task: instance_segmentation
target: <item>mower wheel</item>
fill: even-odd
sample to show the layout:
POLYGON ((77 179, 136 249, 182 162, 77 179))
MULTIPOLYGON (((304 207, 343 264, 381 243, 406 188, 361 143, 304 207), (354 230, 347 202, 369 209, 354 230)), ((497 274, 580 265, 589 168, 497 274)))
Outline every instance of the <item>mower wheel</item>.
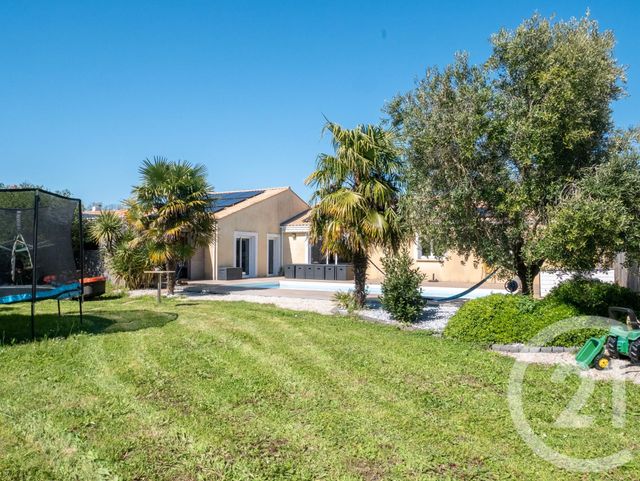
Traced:
POLYGON ((617 348, 618 342, 618 337, 616 336, 610 336, 607 338, 606 345, 606 350, 610 358, 619 358, 618 347, 617 348))
POLYGON ((600 354, 595 358, 593 367, 594 366, 596 370, 604 370, 610 367, 610 358, 605 354, 600 354))
POLYGON ((634 364, 640 364, 640 339, 636 339, 636 340, 631 342, 629 346, 629 355, 630 361, 634 364))

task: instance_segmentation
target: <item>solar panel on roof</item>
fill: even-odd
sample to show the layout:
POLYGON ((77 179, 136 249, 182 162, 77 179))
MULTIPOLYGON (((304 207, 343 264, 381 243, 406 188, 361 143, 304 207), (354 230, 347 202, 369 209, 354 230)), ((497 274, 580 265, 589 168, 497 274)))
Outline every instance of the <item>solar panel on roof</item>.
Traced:
POLYGON ((251 191, 232 192, 224 193, 214 193, 209 196, 213 201, 213 206, 211 210, 214 214, 228 207, 229 207, 260 194, 264 192, 264 190, 255 190, 251 191))

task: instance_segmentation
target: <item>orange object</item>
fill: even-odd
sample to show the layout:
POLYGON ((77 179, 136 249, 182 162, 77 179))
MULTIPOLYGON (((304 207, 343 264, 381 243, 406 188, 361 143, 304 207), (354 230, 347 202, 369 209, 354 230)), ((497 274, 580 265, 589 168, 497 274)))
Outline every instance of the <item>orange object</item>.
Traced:
POLYGON ((83 278, 82 280, 83 284, 88 284, 100 282, 104 282, 106 281, 106 277, 100 276, 99 277, 83 278))

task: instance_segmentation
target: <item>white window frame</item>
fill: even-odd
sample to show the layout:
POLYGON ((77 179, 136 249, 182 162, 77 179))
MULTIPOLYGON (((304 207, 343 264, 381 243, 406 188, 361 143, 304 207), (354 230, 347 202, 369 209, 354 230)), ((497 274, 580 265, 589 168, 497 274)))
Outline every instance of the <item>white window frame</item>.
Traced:
MULTIPOLYGON (((312 264, 312 244, 309 239, 308 234, 305 238, 305 250, 306 254, 305 255, 307 264, 312 264)), ((329 254, 323 256, 325 265, 333 264, 337 265, 338 261, 338 258, 336 254, 329 254)))
POLYGON ((250 271, 245 277, 257 277, 258 273, 258 233, 256 232, 234 231, 233 240, 233 263, 235 267, 235 265, 237 254, 236 240, 239 238, 250 238, 250 264, 253 268, 253 272, 250 271))
POLYGON ((417 261, 428 262, 440 261, 440 258, 434 254, 433 249, 433 241, 430 241, 429 255, 425 256, 418 236, 416 236, 414 246, 415 244, 415 257, 417 261))
POLYGON ((266 275, 271 277, 278 276, 279 272, 282 267, 281 252, 281 236, 278 234, 267 234, 266 249, 267 262, 266 267, 266 275), (270 239, 275 241, 274 250, 274 273, 269 274, 268 270, 269 266, 269 243, 270 239))

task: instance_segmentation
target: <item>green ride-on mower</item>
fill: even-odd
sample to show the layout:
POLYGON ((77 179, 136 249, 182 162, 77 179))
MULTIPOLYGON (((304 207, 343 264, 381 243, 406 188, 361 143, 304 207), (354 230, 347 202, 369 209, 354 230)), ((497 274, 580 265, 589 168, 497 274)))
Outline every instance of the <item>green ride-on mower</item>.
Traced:
POLYGON ((597 337, 590 338, 577 354, 576 359, 578 366, 584 369, 588 369, 592 367, 601 370, 609 368, 611 358, 617 358, 624 356, 628 358, 632 364, 640 364, 640 325, 634 311, 628 308, 616 307, 609 307, 609 317, 615 318, 621 314, 625 316, 627 321, 627 326, 612 326, 607 336, 597 337))

